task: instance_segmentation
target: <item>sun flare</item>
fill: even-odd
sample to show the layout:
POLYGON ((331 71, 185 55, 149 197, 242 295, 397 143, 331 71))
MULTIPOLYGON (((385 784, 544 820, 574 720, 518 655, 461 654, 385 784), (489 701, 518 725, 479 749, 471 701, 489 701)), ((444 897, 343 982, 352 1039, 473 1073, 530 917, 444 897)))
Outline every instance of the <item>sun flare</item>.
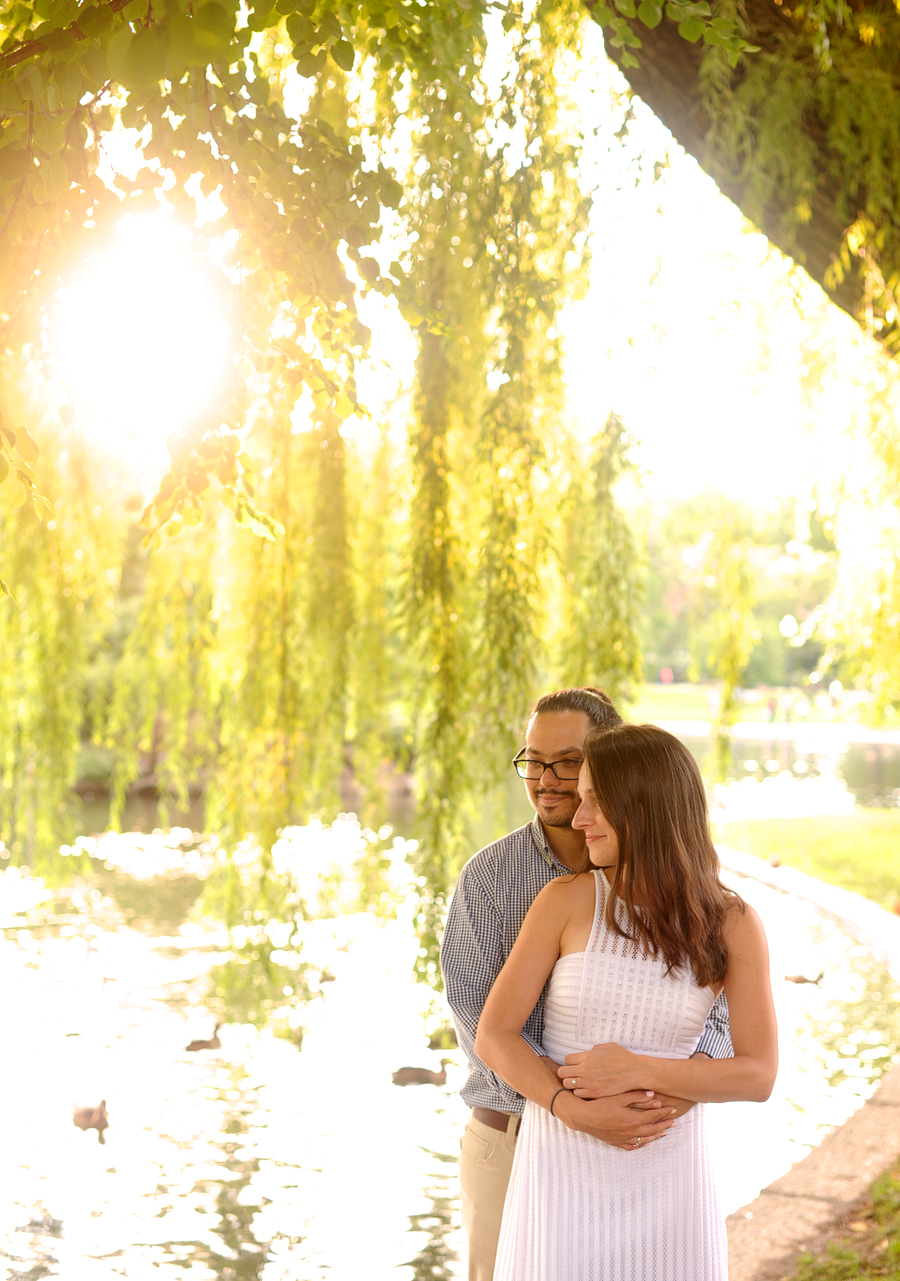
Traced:
POLYGON ((114 245, 61 291, 50 338, 66 390, 90 430, 111 443, 128 441, 129 452, 157 453, 170 433, 213 405, 225 386, 228 367, 229 340, 224 289, 220 292, 191 249, 191 231, 161 215, 124 218, 119 224, 114 245))

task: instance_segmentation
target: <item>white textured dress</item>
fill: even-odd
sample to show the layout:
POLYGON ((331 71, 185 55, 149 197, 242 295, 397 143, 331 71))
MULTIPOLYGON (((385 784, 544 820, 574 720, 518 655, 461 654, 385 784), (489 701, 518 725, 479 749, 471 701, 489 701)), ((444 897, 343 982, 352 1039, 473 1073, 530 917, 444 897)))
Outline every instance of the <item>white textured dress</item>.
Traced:
MULTIPOLYGON (((503 1217, 494 1281, 726 1281, 728 1244, 704 1135, 704 1105, 696 1105, 662 1138, 629 1153, 567 1128, 545 1109, 527 1102, 503 1217)), ((609 930, 605 922, 606 878, 596 870, 594 920, 587 951, 561 957, 551 974, 546 998, 544 1044, 547 1054, 561 1064, 567 1054, 614 1041, 633 1051, 661 1057, 689 1057, 695 1049, 715 997, 711 988, 700 988, 690 973, 681 970, 666 976, 666 963, 638 955, 633 944, 609 930)))

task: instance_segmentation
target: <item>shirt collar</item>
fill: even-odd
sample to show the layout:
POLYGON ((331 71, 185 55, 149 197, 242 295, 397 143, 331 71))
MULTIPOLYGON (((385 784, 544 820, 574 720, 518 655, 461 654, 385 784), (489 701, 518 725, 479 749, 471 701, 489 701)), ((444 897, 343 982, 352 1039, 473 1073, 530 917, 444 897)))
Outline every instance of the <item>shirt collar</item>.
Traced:
POLYGON ((536 813, 530 827, 533 842, 541 858, 554 872, 561 870, 567 873, 571 873, 571 869, 562 864, 553 853, 547 841, 545 831, 536 813))

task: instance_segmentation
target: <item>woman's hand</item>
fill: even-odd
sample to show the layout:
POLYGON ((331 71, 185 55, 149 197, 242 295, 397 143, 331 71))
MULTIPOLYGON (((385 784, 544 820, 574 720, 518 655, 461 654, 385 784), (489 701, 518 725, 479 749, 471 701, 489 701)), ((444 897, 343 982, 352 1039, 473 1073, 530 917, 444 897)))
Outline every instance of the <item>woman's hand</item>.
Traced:
POLYGON ((593 1047, 590 1051, 574 1053, 567 1056, 564 1065, 559 1067, 558 1074, 562 1086, 584 1099, 593 1099, 626 1093, 632 1090, 641 1089, 645 1083, 641 1079, 642 1059, 616 1043, 607 1043, 593 1047))

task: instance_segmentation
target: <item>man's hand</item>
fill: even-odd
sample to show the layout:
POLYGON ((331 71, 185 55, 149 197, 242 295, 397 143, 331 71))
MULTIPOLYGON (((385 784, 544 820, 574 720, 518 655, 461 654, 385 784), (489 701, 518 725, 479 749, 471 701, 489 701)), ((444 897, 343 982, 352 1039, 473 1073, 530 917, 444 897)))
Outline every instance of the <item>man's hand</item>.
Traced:
POLYGON ((642 1091, 594 1100, 581 1100, 569 1091, 557 1096, 553 1109, 554 1115, 570 1128, 581 1131, 603 1142, 626 1151, 634 1150, 663 1136, 675 1122, 678 1109, 642 1091))

